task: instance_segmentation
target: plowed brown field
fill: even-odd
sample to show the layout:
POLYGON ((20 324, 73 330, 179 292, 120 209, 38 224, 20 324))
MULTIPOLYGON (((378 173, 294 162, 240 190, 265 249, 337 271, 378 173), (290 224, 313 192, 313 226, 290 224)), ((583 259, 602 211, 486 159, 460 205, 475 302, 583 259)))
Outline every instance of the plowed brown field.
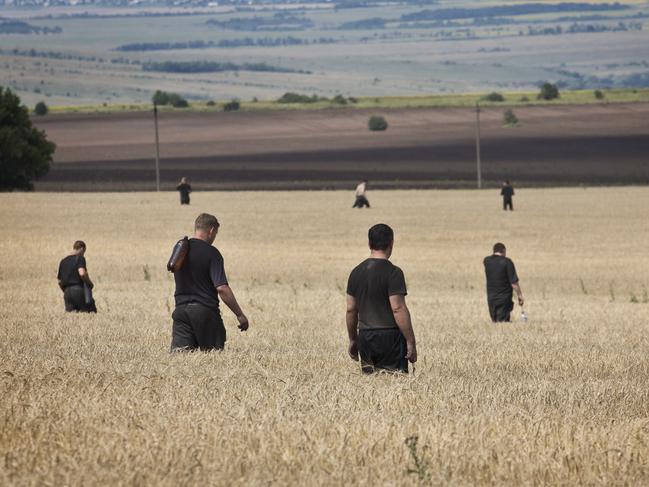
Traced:
MULTIPOLYGON (((162 189, 171 189, 181 176, 189 176, 196 189, 291 189, 348 187, 361 178, 368 178, 375 187, 461 187, 475 184, 475 111, 463 108, 451 109, 429 109, 284 111, 185 113, 160 113, 160 124, 162 189), (390 125, 386 132, 369 132, 366 119, 373 114, 384 114, 390 125)), ((649 104, 603 104, 594 106, 516 107, 515 112, 522 124, 515 128, 502 127, 503 108, 487 108, 481 113, 483 178, 488 186, 508 177, 520 185, 649 184, 649 104)), ((152 115, 145 113, 108 115, 62 115, 38 119, 37 123, 58 146, 54 165, 49 175, 37 184, 38 190, 145 190, 154 188, 154 132, 152 115)))

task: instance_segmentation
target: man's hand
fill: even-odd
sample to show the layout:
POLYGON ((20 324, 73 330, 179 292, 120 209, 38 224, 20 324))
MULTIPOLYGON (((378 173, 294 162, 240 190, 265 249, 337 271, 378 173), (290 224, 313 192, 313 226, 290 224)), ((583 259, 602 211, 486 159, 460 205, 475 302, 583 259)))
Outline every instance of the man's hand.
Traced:
POLYGON ((407 344, 407 352, 405 358, 411 363, 415 363, 417 360, 417 353, 416 346, 413 342, 412 344, 407 344))
POLYGON ((227 283, 225 283, 216 287, 217 294, 220 298, 236 316, 239 323, 238 328, 242 331, 246 331, 249 327, 249 323, 247 318, 238 304, 233 292, 227 283))
POLYGON ((520 307, 521 305, 521 308, 524 304, 524 299, 522 295, 519 295, 518 298, 518 303, 520 307))
POLYGON ((353 360, 357 361, 359 360, 358 353, 358 346, 356 341, 354 340, 350 340, 348 351, 348 352, 350 356, 353 360))
POLYGON ((247 318, 244 314, 240 314, 242 315, 237 316, 237 318, 239 322, 238 328, 242 331, 246 331, 249 327, 249 322, 247 318))

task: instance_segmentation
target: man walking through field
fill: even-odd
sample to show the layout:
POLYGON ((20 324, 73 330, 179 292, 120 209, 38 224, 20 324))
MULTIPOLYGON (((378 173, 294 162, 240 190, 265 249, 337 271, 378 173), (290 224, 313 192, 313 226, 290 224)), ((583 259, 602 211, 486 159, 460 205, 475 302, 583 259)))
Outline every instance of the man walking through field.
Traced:
POLYGON ((514 304, 512 300, 514 290, 516 291, 520 307, 525 303, 514 264, 512 260, 506 257, 506 246, 502 243, 496 243, 493 248, 493 254, 484 259, 484 263, 486 278, 488 306, 491 318, 493 322, 510 322, 510 314, 514 304))
POLYGON ((402 270, 389 262, 394 244, 394 232, 387 224, 377 224, 370 228, 368 234, 370 257, 354 268, 348 279, 346 323, 349 339, 349 354, 353 360, 360 360, 362 371, 368 373, 383 370, 408 373, 408 361, 415 363, 417 359, 416 343, 410 315, 405 298, 407 294, 405 279, 402 270))
POLYGON ((88 274, 85 257, 86 245, 83 241, 78 240, 73 243, 73 253, 60 261, 57 277, 59 287, 63 291, 65 308, 66 312, 97 312, 96 306, 90 292, 94 286, 88 274))
POLYGON ((190 205, 190 194, 192 191, 191 185, 188 182, 186 177, 182 177, 180 183, 177 185, 176 190, 179 191, 180 197, 180 205, 190 205))
POLYGON ((216 237, 220 225, 215 216, 208 214, 200 214, 195 221, 195 236, 189 240, 189 248, 182 267, 174 273, 175 283, 175 297, 176 307, 172 315, 173 321, 171 351, 224 349, 226 334, 219 307, 219 297, 236 316, 239 323, 238 327, 242 332, 249 328, 248 320, 238 304, 233 292, 228 284, 224 268, 224 261, 221 254, 212 244, 216 237))
POLYGON ((501 195, 503 198, 503 210, 507 211, 508 207, 510 211, 513 211, 513 195, 515 194, 514 189, 509 180, 503 182, 501 191, 501 195))

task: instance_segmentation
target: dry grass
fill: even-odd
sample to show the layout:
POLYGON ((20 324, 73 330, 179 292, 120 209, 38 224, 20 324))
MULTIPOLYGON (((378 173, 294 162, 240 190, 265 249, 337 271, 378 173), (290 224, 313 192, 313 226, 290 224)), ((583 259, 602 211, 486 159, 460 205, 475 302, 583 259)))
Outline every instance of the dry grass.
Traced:
POLYGON ((517 212, 504 214, 495 191, 418 191, 370 192, 373 209, 353 211, 349 192, 195 193, 192 207, 179 207, 176 194, 0 194, 0 398, 0 484, 92 485, 275 484, 327 485, 506 484, 647 484, 649 480, 649 349, 648 258, 648 188, 521 190, 515 200, 517 212), (364 377, 347 357, 344 324, 344 286, 349 270, 365 256, 365 229, 381 220, 393 225, 398 236, 393 261, 405 270, 421 356, 415 373, 406 378, 364 377), (216 212, 223 224, 217 244, 224 254, 230 281, 253 324, 249 334, 237 332, 230 312, 224 312, 230 336, 225 353, 170 355, 168 351, 173 284, 163 267, 174 240, 187 233, 198 211, 216 212), (481 261, 495 240, 504 240, 516 262, 529 305, 530 322, 495 326, 488 322, 481 261), (56 265, 76 238, 87 240, 89 271, 96 281, 98 316, 65 315, 55 281, 56 265), (419 473, 407 474, 414 466, 404 439, 418 435, 419 473))

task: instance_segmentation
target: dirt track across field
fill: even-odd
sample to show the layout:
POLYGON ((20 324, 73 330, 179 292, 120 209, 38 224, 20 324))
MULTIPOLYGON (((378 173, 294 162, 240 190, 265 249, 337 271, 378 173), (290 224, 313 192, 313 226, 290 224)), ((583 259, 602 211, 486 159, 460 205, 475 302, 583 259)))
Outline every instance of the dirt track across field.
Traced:
MULTIPOLYGON (((362 178, 370 179, 373 187, 463 187, 476 185, 475 110, 459 109, 432 109, 281 111, 224 113, 160 113, 161 180, 163 189, 172 189, 182 175, 189 177, 195 189, 295 189, 348 188, 362 178), (366 121, 373 113, 385 116, 390 126, 386 132, 369 132, 366 121)), ((507 178, 526 186, 649 184, 649 104, 621 105, 518 107, 515 112, 522 124, 517 128, 502 127, 503 108, 486 108, 481 113, 481 146, 483 177, 486 185, 494 185, 507 178)), ((53 167, 48 176, 37 183, 37 189, 51 191, 102 191, 155 189, 153 116, 141 114, 52 116, 35 121, 58 146, 53 167)))

